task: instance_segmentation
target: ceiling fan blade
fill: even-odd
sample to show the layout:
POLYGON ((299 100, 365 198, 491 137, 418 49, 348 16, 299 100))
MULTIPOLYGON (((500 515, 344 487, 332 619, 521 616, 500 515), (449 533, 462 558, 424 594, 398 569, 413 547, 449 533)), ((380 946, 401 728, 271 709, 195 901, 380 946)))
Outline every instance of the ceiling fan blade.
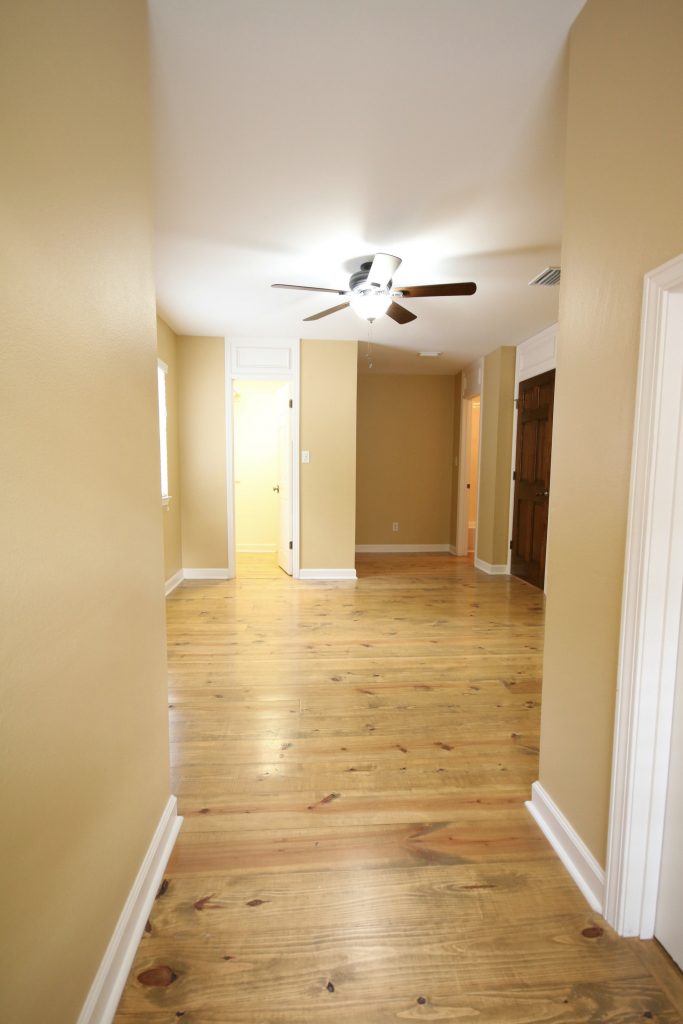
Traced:
POLYGON ((311 316, 304 318, 304 321, 314 321, 338 311, 347 308, 351 303, 346 302, 324 310, 311 316))
POLYGON ((393 301, 386 311, 386 315, 388 316, 396 322, 402 324, 410 322, 416 319, 416 315, 411 312, 408 309, 393 301))
POLYGON ((270 286, 276 288, 321 292, 343 295, 347 293, 346 289, 343 290, 330 288, 311 286, 304 286, 288 284, 277 283, 270 286))
POLYGON ((473 295, 477 289, 475 282, 460 282, 458 283, 412 286, 401 286, 397 289, 407 298, 423 297, 452 296, 473 295))
POLYGON ((384 253, 377 253, 374 258, 364 287, 375 287, 381 289, 387 286, 393 275, 402 262, 400 258, 384 253))

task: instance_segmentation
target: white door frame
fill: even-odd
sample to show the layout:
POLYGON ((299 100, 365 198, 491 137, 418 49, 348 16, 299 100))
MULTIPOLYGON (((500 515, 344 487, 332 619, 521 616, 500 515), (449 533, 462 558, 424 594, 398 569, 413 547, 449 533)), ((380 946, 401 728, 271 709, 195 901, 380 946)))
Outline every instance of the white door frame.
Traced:
POLYGON ((683 431, 683 255, 645 275, 624 580, 613 759, 604 916, 621 936, 653 937, 662 848, 683 583, 683 431))
POLYGON ((455 554, 459 556, 467 555, 469 546, 469 499, 467 486, 470 474, 471 444, 471 402, 474 397, 480 396, 480 409, 477 482, 477 523, 474 537, 478 537, 479 503, 479 478, 481 463, 481 432, 483 420, 483 371, 484 359, 480 358, 467 366, 462 372, 460 423, 460 442, 458 466, 457 515, 455 554))
POLYGON ((230 339, 225 337, 225 376, 227 495, 227 518, 229 578, 234 578, 236 570, 234 459, 233 402, 233 381, 238 380, 261 380, 289 382, 291 387, 292 411, 292 578, 300 578, 300 503, 299 470, 300 386, 300 339, 230 339))

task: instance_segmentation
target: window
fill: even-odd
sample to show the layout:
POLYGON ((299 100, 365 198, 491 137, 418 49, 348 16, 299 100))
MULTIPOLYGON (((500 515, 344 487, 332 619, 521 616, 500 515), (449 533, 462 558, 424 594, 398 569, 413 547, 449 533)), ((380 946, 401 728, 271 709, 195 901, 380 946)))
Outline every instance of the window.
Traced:
POLYGON ((168 459, 167 426, 166 382, 168 367, 159 359, 157 372, 158 382, 159 428, 160 443, 161 491, 162 500, 167 503, 169 498, 168 459))

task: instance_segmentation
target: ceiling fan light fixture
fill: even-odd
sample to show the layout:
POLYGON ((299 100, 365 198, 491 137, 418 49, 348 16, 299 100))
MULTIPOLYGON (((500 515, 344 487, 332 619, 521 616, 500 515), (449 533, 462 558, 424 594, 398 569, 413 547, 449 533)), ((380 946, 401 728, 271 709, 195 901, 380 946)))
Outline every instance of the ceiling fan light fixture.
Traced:
POLYGON ((345 300, 314 314, 304 317, 305 322, 318 320, 345 309, 350 306, 359 317, 371 323, 376 319, 385 315, 399 325, 407 324, 417 319, 417 315, 394 300, 404 298, 417 298, 473 295, 477 289, 475 282, 457 282, 410 286, 402 286, 399 291, 393 287, 393 274, 402 263, 401 258, 384 253, 376 253, 372 259, 364 258, 359 269, 351 274, 348 288, 344 289, 294 284, 276 283, 271 286, 277 288, 329 293, 338 295, 345 300))
POLYGON ((379 291, 358 292, 351 295, 350 302, 351 307, 357 315, 363 319, 370 320, 376 319, 384 315, 391 304, 392 300, 391 295, 387 290, 379 291))

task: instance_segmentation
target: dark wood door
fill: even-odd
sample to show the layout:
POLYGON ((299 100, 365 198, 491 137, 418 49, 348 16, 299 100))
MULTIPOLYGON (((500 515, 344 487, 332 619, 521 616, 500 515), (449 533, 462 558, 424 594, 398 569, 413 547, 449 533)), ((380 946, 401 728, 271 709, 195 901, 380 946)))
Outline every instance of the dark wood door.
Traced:
POLYGON ((511 573, 542 589, 544 584, 551 463, 553 411, 555 374, 553 370, 520 383, 518 397, 516 454, 514 476, 513 528, 511 546, 511 573))

